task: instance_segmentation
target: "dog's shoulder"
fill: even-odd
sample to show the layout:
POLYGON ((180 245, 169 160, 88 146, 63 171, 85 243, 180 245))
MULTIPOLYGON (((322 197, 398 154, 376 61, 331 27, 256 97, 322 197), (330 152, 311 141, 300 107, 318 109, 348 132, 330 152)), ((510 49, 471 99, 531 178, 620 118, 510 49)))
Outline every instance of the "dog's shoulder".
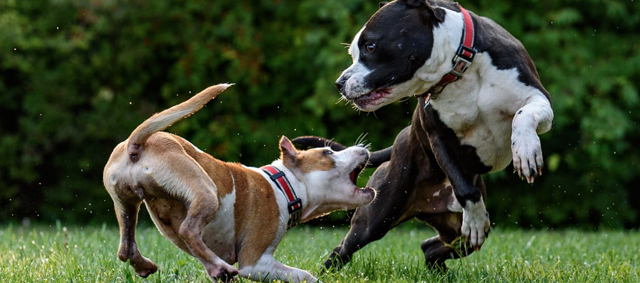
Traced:
POLYGON ((516 69, 519 73, 518 80, 524 84, 538 89, 550 100, 549 94, 540 81, 539 75, 537 71, 534 63, 523 44, 503 27, 489 18, 472 14, 472 17, 477 34, 474 43, 474 47, 478 53, 488 54, 491 60, 491 64, 498 70, 516 69))

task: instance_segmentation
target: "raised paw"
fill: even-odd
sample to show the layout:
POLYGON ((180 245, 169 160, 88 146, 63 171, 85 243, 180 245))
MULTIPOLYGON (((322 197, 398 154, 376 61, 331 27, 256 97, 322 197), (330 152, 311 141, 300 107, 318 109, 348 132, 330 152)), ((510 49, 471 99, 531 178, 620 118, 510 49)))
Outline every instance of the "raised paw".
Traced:
POLYGON ((542 169, 544 165, 543 157, 539 137, 534 133, 532 134, 513 134, 512 139, 512 150, 514 171, 522 178, 526 179, 529 184, 533 183, 536 176, 542 176, 542 169))
POLYGON ((466 240, 474 250, 479 250, 483 244, 488 234, 490 227, 489 215, 487 211, 484 202, 481 200, 477 202, 467 201, 466 205, 463 209, 463 220, 461 230, 462 235, 466 238, 466 240))

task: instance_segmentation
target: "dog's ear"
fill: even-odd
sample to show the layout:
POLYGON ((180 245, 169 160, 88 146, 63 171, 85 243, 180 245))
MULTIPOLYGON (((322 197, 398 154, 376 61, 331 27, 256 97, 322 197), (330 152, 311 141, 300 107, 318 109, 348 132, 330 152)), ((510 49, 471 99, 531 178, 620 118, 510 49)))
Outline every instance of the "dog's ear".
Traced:
POLYGON ((426 1, 427 0, 404 0, 400 2, 404 2, 407 7, 413 8, 417 8, 425 6, 429 6, 426 1))
POLYGON ((300 136, 302 137, 297 137, 292 140, 292 142, 297 148, 307 150, 312 148, 325 147, 329 147, 335 151, 340 151, 345 149, 348 147, 343 145, 332 140, 327 139, 322 137, 312 136, 300 136))
POLYGON ((380 2, 379 4, 379 8, 381 8, 390 2, 384 1, 384 2, 380 2))
POLYGON ((443 22, 445 18, 446 14, 446 13, 443 8, 437 7, 431 7, 430 5, 430 9, 435 18, 439 21, 437 22, 443 22))
POLYGON ((281 159, 283 162, 285 166, 289 167, 289 165, 293 166, 295 163, 297 156, 297 151, 293 144, 291 142, 286 136, 282 136, 280 143, 281 159))
MULTIPOLYGON (((445 17, 446 12, 442 8, 438 7, 434 7, 426 0, 401 0, 405 5, 410 8, 414 8, 425 9, 428 15, 432 15, 434 19, 435 18, 437 22, 443 22, 445 17)), ((428 22, 430 17, 428 16, 421 19, 424 23, 428 22)), ((420 15, 425 15, 424 13, 420 15)))

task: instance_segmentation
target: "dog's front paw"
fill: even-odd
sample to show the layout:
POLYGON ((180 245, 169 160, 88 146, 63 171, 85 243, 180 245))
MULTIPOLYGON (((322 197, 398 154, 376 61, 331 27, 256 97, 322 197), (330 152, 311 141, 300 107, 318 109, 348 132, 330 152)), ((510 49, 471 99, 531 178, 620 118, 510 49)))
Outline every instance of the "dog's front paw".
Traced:
POLYGON ((542 169, 544 165, 543 157, 539 138, 535 132, 532 134, 513 133, 512 138, 512 145, 511 143, 512 150, 514 171, 522 178, 526 179, 529 184, 534 182, 535 177, 542 175, 542 169))
POLYGON ((461 230, 462 234, 466 239, 470 246, 476 250, 480 249, 489 233, 490 225, 489 215, 487 211, 484 202, 481 200, 477 202, 467 201, 466 205, 463 209, 463 220, 461 230))

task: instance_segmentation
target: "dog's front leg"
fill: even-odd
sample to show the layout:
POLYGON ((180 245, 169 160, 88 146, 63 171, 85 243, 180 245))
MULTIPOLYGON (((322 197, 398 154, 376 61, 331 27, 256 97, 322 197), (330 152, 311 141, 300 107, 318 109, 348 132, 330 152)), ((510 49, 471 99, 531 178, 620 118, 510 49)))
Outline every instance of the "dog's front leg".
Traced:
POLYGON ((481 190, 470 182, 470 179, 482 177, 479 175, 469 175, 464 173, 459 166, 456 166, 455 159, 445 153, 441 152, 435 155, 438 162, 447 176, 452 185, 455 197, 462 206, 462 218, 461 233, 469 243, 472 248, 479 250, 483 244, 488 234, 490 227, 490 222, 489 215, 486 209, 485 202, 481 190))
MULTIPOLYGON (((456 198, 462 207, 463 219, 461 229, 462 234, 473 248, 480 249, 485 240, 490 228, 490 224, 489 215, 486 209, 482 191, 473 184, 473 180, 480 177, 478 172, 465 172, 460 154, 460 143, 455 134, 452 130, 442 123, 436 110, 431 107, 427 107, 418 115, 426 115, 420 119, 422 128, 428 137, 431 149, 439 166, 448 178, 453 188, 454 194, 456 198)), ((424 103, 423 99, 420 103, 424 103)))
POLYGON ((307 271, 291 267, 281 263, 274 258, 271 254, 263 254, 259 260, 254 265, 248 266, 242 266, 239 271, 239 276, 261 282, 279 280, 286 282, 301 282, 314 283, 319 281, 317 279, 307 271))
POLYGON ((528 183, 533 183, 535 177, 542 174, 542 168, 544 164, 540 141, 538 135, 546 132, 551 129, 553 117, 553 112, 549 100, 542 95, 532 96, 526 105, 518 110, 514 116, 512 123, 512 128, 511 145, 513 157, 513 163, 514 169, 520 177, 524 177, 528 183))
POLYGON ((119 259, 125 262, 129 260, 130 265, 134 268, 136 274, 144 278, 157 271, 157 266, 150 260, 142 256, 138 249, 135 239, 135 229, 139 210, 141 202, 133 203, 124 203, 120 202, 115 204, 115 208, 120 230, 120 244, 118 252, 119 259))

